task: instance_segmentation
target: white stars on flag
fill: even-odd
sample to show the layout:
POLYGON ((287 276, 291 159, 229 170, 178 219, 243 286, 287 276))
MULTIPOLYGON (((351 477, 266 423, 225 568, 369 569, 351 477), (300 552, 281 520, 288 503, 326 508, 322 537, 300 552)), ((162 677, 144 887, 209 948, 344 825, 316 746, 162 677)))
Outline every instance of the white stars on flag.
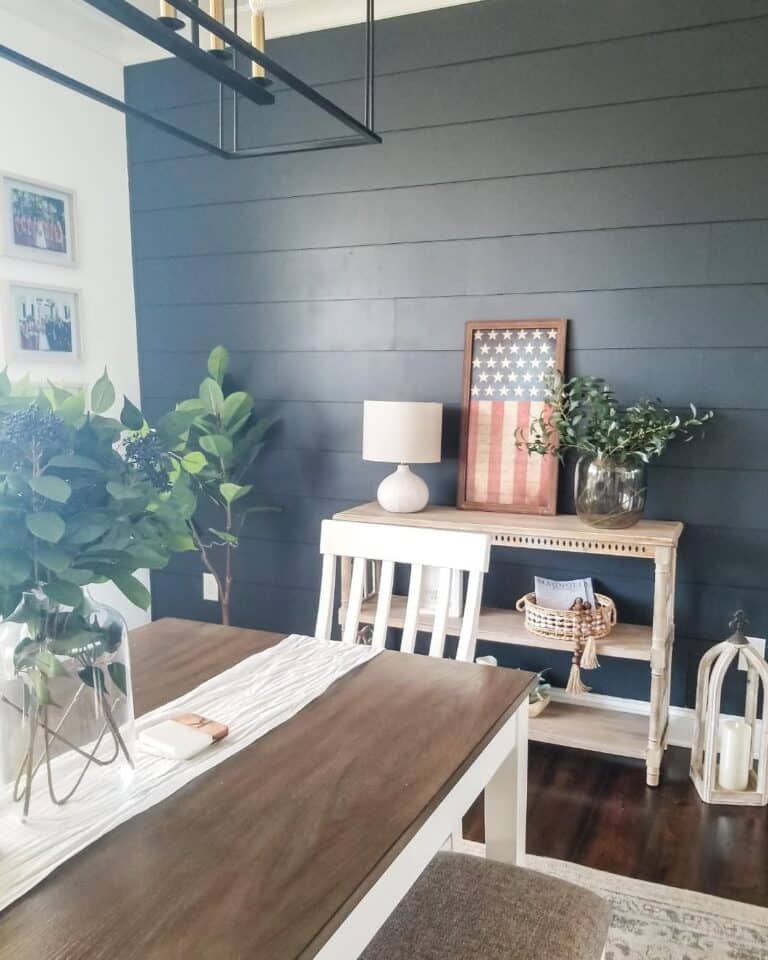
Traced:
POLYGON ((556 367, 553 341, 557 341, 557 331, 543 327, 528 329, 486 329, 474 331, 473 338, 475 342, 471 363, 471 375, 470 394, 473 398, 488 399, 529 400, 542 399, 545 395, 544 387, 546 378, 556 367))

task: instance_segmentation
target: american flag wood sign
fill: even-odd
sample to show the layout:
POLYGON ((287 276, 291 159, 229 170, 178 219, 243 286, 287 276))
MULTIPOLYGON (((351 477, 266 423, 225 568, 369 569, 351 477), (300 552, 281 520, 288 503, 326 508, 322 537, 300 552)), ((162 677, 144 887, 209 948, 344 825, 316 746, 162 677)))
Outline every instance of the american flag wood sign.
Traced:
POLYGON ((564 372, 566 319, 548 320, 490 321, 468 323, 466 330, 458 506, 463 508, 549 515, 556 513, 558 462, 554 456, 530 455, 516 447, 516 431, 520 428, 526 433, 532 420, 545 412, 545 383, 547 376, 556 371, 564 372))

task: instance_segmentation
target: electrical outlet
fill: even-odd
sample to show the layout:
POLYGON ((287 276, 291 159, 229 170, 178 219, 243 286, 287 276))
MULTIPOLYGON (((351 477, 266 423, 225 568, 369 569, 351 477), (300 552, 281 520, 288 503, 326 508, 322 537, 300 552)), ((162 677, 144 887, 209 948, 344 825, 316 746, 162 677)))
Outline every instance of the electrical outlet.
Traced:
POLYGON ((215 602, 219 600, 219 594, 217 582, 213 575, 209 573, 203 573, 203 599, 206 600, 215 602))
MULTIPOLYGON (((758 654, 761 658, 765 658, 766 640, 765 638, 747 637, 751 646, 758 654)), ((747 667, 745 659, 741 653, 738 659, 738 669, 746 671, 747 667)))

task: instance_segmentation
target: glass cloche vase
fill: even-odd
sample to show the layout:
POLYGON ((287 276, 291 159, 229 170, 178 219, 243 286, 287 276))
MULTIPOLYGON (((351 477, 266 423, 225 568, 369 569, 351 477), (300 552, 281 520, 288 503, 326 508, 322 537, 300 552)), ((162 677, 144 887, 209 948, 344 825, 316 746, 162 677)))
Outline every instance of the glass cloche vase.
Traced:
POLYGON ((126 621, 113 609, 94 601, 86 592, 75 608, 52 602, 40 589, 25 593, 19 606, 0 626, 0 804, 14 804, 23 818, 44 814, 85 792, 85 785, 98 777, 102 786, 106 776, 117 790, 130 782, 133 765, 133 707, 126 621))
POLYGON ((574 480, 574 495, 576 511, 580 519, 591 526, 614 529, 631 527, 640 520, 645 509, 647 488, 646 469, 642 462, 616 463, 607 458, 585 455, 577 461, 574 480))

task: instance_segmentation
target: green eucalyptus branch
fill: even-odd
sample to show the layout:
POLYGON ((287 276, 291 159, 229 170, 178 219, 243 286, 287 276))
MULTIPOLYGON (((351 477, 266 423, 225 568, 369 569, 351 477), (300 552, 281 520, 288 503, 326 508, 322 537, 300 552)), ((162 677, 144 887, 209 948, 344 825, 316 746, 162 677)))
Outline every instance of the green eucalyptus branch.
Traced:
POLYGON ((689 405, 690 414, 683 417, 662 405, 661 401, 643 400, 624 408, 619 405, 610 386, 600 377, 578 377, 567 380, 556 374, 547 381, 546 405, 542 414, 533 420, 528 430, 518 429, 516 435, 517 446, 531 454, 552 454, 562 459, 569 449, 615 464, 648 463, 651 459, 661 456, 672 441, 690 442, 715 415, 710 409, 701 415, 693 404, 689 405))

